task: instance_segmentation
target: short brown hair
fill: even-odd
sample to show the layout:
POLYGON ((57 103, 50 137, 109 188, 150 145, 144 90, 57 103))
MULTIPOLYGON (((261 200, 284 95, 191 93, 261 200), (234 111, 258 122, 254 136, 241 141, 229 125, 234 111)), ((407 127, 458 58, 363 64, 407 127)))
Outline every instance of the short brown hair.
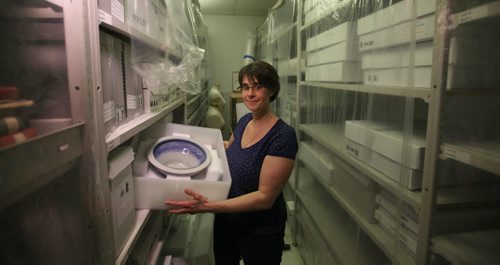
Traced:
POLYGON ((259 83, 263 85, 267 88, 271 90, 273 93, 270 98, 271 102, 275 100, 280 90, 280 83, 278 74, 276 70, 273 66, 266 62, 262 61, 256 61, 245 66, 240 69, 238 78, 240 86, 240 88, 242 84, 242 80, 245 75, 251 79, 257 79, 259 83))

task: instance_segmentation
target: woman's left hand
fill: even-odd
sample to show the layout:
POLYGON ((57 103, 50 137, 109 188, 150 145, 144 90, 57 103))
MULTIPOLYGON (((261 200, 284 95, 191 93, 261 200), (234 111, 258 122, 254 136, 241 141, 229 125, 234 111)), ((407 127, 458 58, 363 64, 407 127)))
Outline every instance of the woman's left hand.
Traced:
POLYGON ((164 203, 171 207, 168 212, 179 214, 189 213, 190 214, 207 212, 208 208, 206 207, 206 203, 208 203, 208 199, 200 194, 188 188, 183 191, 194 199, 190 200, 180 201, 174 201, 168 200, 164 203))

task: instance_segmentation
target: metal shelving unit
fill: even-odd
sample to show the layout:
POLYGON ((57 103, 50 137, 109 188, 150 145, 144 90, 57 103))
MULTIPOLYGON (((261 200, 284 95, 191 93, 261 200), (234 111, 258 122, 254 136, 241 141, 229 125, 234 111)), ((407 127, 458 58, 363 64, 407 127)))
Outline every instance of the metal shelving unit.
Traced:
MULTIPOLYGON (((308 221, 314 223, 311 233, 318 235, 327 233, 323 225, 317 225, 338 211, 347 214, 349 220, 356 224, 393 264, 494 264, 498 259, 498 220, 500 216, 498 192, 500 169, 498 125, 491 122, 498 111, 499 93, 494 71, 500 63, 497 50, 499 37, 496 29, 500 24, 500 1, 486 0, 473 2, 444 0, 364 1, 342 1, 305 0, 287 2, 297 9, 289 16, 298 18, 294 25, 297 32, 296 57, 286 57, 288 46, 279 42, 286 34, 282 31, 278 38, 271 37, 272 27, 287 28, 273 20, 280 11, 272 10, 261 30, 259 45, 266 44, 270 48, 261 53, 261 58, 272 62, 282 69, 293 61, 294 69, 279 72, 289 78, 295 70, 297 92, 294 104, 297 131, 301 146, 296 168, 287 188, 287 201, 294 206, 291 216, 292 232, 307 263, 316 264, 340 262, 341 258, 336 253, 342 246, 330 245, 325 249, 309 241, 304 235, 308 221), (371 85, 364 81, 379 81, 377 76, 361 76, 359 81, 316 81, 307 77, 308 55, 337 44, 323 44, 308 51, 308 40, 342 24, 348 17, 353 24, 362 20, 363 26, 357 36, 376 30, 382 31, 406 25, 406 43, 380 48, 360 48, 360 53, 372 55, 377 53, 377 49, 391 51, 406 46, 410 51, 402 61, 410 63, 408 69, 428 67, 430 85, 421 87, 410 84, 423 76, 408 75, 407 86, 371 85), (421 168, 417 169, 422 179, 421 189, 412 190, 388 177, 384 172, 346 152, 346 131, 343 122, 348 119, 395 120, 404 143, 411 141, 413 132, 423 129, 425 137, 425 154, 421 168), (339 176, 339 161, 355 169, 358 178, 364 177, 380 189, 391 193, 396 199, 393 207, 403 215, 409 206, 417 213, 418 234, 412 235, 416 242, 416 253, 399 248, 402 230, 388 232, 382 223, 366 217, 360 206, 353 206, 353 199, 341 193, 343 188, 332 185, 332 179, 339 176), (333 210, 319 202, 311 203, 309 197, 314 195, 319 188, 341 207, 333 210), (424 37, 430 30, 422 18, 434 16, 435 24, 432 38, 424 37), (426 42, 433 55, 428 64, 421 65, 426 54, 418 49, 426 42), (317 188, 307 190, 299 184, 311 177, 317 188), (308 210, 320 207, 323 211, 308 210), (316 256, 321 251, 330 253, 316 256), (359 115, 368 110, 369 114, 359 115)), ((394 32, 382 36, 387 39, 400 37, 394 32)), ((410 144, 402 144, 402 153, 408 153, 410 144)), ((327 63, 321 60, 318 69, 327 63)), ((408 157, 399 162, 408 163, 408 157)), ((345 238, 357 236, 344 234, 345 238)), ((355 264, 343 259, 345 264, 355 264)), ((374 37, 373 42, 383 41, 374 37)), ((341 29, 337 34, 346 34, 341 29)), ((357 255, 371 255, 361 252, 357 255)))
MULTIPOLYGON (((4 3, 0 15, 2 51, 0 86, 17 86, 21 91, 22 96, 35 102, 31 123, 38 132, 37 136, 21 143, 0 148, 0 221, 4 226, 0 238, 2 260, 8 263, 105 264, 129 264, 131 256, 136 254, 142 232, 149 226, 152 210, 135 210, 136 221, 129 231, 120 231, 130 235, 124 240, 122 248, 115 246, 115 233, 121 232, 114 227, 115 210, 111 201, 111 181, 108 176, 108 155, 120 146, 135 144, 140 133, 173 113, 173 122, 184 123, 188 118, 185 110, 187 103, 186 94, 177 88, 149 112, 138 111, 122 120, 110 131, 103 125, 114 112, 104 114, 104 94, 113 89, 104 81, 106 77, 101 68, 103 53, 100 39, 103 32, 118 40, 121 49, 115 61, 119 62, 121 76, 112 82, 123 89, 121 98, 130 102, 121 102, 126 107, 142 106, 139 98, 129 97, 125 87, 137 86, 137 91, 143 91, 145 82, 140 83, 126 78, 134 61, 129 57, 138 56, 132 52, 135 44, 174 64, 179 64, 183 55, 182 45, 172 47, 175 43, 162 38, 160 33, 151 28, 146 32, 130 27, 130 13, 129 1, 105 1, 29 0, 20 2, 10 1, 4 3)), ((197 120, 192 122, 200 125, 206 110, 206 93, 197 94, 199 105, 191 113, 197 120)), ((150 11, 166 13, 165 1, 139 1, 138 4, 156 5, 150 11)), ((161 253, 161 244, 156 243, 151 255, 151 260, 161 253)), ((189 0, 184 0, 183 7, 198 4, 189 0)), ((203 76, 205 87, 208 76, 203 76)), ((151 13, 147 19, 154 19, 151 13)), ((123 219, 127 213, 122 211, 123 219)))

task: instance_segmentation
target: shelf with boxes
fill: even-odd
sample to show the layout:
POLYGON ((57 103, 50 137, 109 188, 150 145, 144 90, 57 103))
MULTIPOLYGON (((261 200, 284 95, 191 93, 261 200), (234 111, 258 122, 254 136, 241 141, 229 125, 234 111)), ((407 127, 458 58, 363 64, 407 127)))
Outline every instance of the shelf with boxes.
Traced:
MULTIPOLYGON (((186 104, 185 94, 174 82, 174 78, 168 78, 178 63, 182 60, 183 52, 183 47, 175 35, 181 30, 168 21, 172 18, 165 1, 100 1, 99 5, 101 74, 103 81, 103 117, 105 125, 106 142, 109 150, 122 143, 138 132, 152 124, 162 116, 177 109, 181 105, 186 104)), ((171 9, 179 8, 170 6, 171 9)))
MULTIPOLYGON (((299 248, 308 263, 319 264, 338 261, 340 257, 330 254, 315 256, 316 248, 329 253, 303 236, 307 223, 319 221, 326 215, 323 211, 308 211, 303 208, 319 208, 323 202, 310 203, 307 197, 314 193, 299 185, 306 178, 311 179, 347 213, 348 220, 358 225, 392 263, 413 264, 457 264, 482 260, 487 264, 495 261, 498 224, 500 213, 497 193, 499 189, 498 125, 493 122, 498 111, 498 80, 494 72, 499 63, 498 48, 499 0, 468 1, 405 0, 397 1, 340 1, 306 0, 298 1, 297 60, 299 64, 295 102, 300 151, 295 175, 289 189, 294 207, 293 222, 298 245, 312 244, 299 248), (339 162, 356 169, 355 177, 364 177, 377 188, 371 195, 375 204, 366 224, 357 212, 364 207, 355 204, 354 200, 330 183, 339 173, 339 162), (463 242, 470 239, 474 243, 465 248, 463 242), (462 253, 469 253, 473 259, 467 259, 462 253), (293 194, 301 195, 293 202, 293 194), (481 250, 487 258, 480 259, 481 250), (490 243, 482 244, 477 239, 490 243)), ((288 45, 270 47, 266 55, 287 54, 288 45)), ((285 70, 290 62, 288 56, 272 61, 285 70)), ((317 224, 310 233, 323 234, 322 226, 317 224)), ((291 72, 281 71, 289 80, 291 72)), ((358 188, 365 186, 353 184, 358 188)))
POLYGON ((165 1, 158 1, 154 0, 142 1, 126 0, 112 1, 108 0, 99 2, 99 18, 101 26, 113 31, 142 42, 147 45, 166 52, 171 55, 177 58, 182 58, 180 48, 177 44, 170 39, 169 35, 173 29, 169 28, 167 7, 165 1))
MULTIPOLYGON (((401 262, 412 259, 408 251, 395 253, 394 248, 394 236, 386 234, 382 228, 375 221, 380 208, 376 209, 375 200, 377 192, 377 185, 365 176, 358 172, 350 165, 339 159, 332 159, 336 155, 331 156, 332 160, 327 161, 318 158, 317 156, 319 145, 312 145, 316 147, 313 152, 309 144, 301 143, 300 147, 302 152, 300 164, 298 165, 299 183, 297 189, 302 196, 311 196, 313 190, 304 188, 302 183, 307 181, 317 183, 313 193, 317 193, 319 189, 323 190, 341 207, 335 211, 346 212, 354 222, 360 226, 360 227, 386 255, 390 257, 397 256, 397 260, 401 262), (330 174, 324 172, 329 170, 330 174)), ((321 218, 317 212, 311 216, 312 219, 325 218, 325 214, 321 214, 321 218)), ((320 229, 321 233, 327 233, 324 229, 320 229)))
MULTIPOLYGON (((421 191, 426 147, 426 127, 429 104, 433 99, 431 84, 433 56, 436 1, 421 1, 369 2, 357 3, 345 1, 333 3, 325 1, 304 1, 304 20, 300 31, 301 41, 304 45, 300 54, 305 60, 304 75, 301 79, 299 89, 299 125, 301 140, 314 141, 334 154, 335 159, 327 159, 327 166, 337 160, 356 169, 358 176, 362 176, 372 183, 374 190, 369 196, 375 204, 368 218, 364 220, 356 216, 354 211, 347 211, 348 215, 368 236, 390 261, 407 265, 415 262, 420 234, 406 228, 409 219, 405 212, 412 211, 411 228, 418 229, 423 196, 421 191)), ((351 197, 336 195, 335 200, 349 205, 355 202, 351 197)), ((336 165, 333 171, 316 172, 320 176, 338 176, 336 165)), ((318 153, 320 148, 316 147, 313 152, 318 153)), ((315 169, 324 168, 316 164, 315 169)), ((355 210, 364 209, 358 205, 355 210)))
POLYGON ((327 7, 321 0, 308 5, 317 6, 307 13, 318 15, 313 23, 308 24, 301 29, 303 38, 307 39, 305 48, 306 68, 306 74, 305 81, 313 81, 343 83, 358 83, 369 85, 392 87, 430 88, 432 56, 432 40, 434 33, 434 11, 436 3, 434 0, 424 0, 420 1, 400 1, 392 5, 379 7, 375 4, 372 8, 354 6, 353 2, 348 1, 327 7), (417 11, 413 14, 413 2, 417 11), (326 8, 328 12, 324 14, 326 8))
MULTIPOLYGON (((376 234, 380 231, 372 224, 366 223, 365 229, 358 230, 358 226, 352 225, 354 221, 348 221, 349 217, 353 212, 344 210, 345 205, 334 199, 328 191, 323 188, 322 184, 318 183, 318 179, 313 176, 305 168, 303 171, 298 173, 305 178, 299 178, 298 185, 297 217, 302 220, 298 223, 305 222, 321 236, 314 239, 318 241, 315 245, 323 241, 328 253, 333 257, 335 261, 348 264, 362 264, 375 260, 377 264, 385 260, 384 254, 381 249, 391 251, 390 239, 380 244, 385 244, 385 248, 376 247, 375 243, 369 239, 365 233, 372 233, 376 234), (350 236, 350 233, 358 233, 358 238, 356 239, 350 236)), ((382 239, 382 236, 377 239, 382 239)))
POLYGON ((463 2, 442 1, 438 7, 442 10, 449 10, 447 20, 439 21, 438 28, 446 28, 442 43, 438 48, 449 52, 443 52, 443 60, 439 66, 443 76, 443 81, 438 87, 441 97, 439 109, 439 133, 435 136, 438 152, 435 162, 435 181, 447 180, 447 186, 429 184, 428 189, 436 198, 446 199, 446 203, 441 200, 432 201, 423 210, 429 217, 423 220, 429 223, 429 254, 433 260, 437 260, 436 264, 472 264, 476 263, 495 264, 498 260, 498 243, 499 237, 498 233, 500 216, 500 199, 497 194, 500 188, 498 147, 499 143, 499 129, 497 124, 490 122, 496 119, 495 113, 499 111, 498 103, 500 98, 498 94, 499 83, 494 70, 500 65, 500 55, 495 47, 499 44, 498 26, 500 25, 500 1, 463 2))
POLYGON ((348 145, 346 144, 343 128, 334 125, 322 124, 301 124, 300 130, 323 145, 336 155, 349 164, 354 165, 356 169, 360 171, 378 184, 391 191, 398 194, 401 198, 409 204, 417 208, 420 204, 421 196, 419 192, 412 191, 405 189, 400 189, 399 183, 393 180, 369 164, 360 160, 346 151, 348 145), (332 137, 338 140, 331 141, 332 137))

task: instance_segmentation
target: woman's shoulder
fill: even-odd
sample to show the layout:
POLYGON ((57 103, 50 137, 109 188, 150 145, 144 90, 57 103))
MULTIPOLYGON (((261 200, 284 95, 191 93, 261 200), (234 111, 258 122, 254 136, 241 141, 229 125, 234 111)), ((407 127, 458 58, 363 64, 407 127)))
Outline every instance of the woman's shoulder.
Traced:
POLYGON ((277 124, 277 126, 276 126, 279 131, 288 135, 292 135, 295 136, 295 129, 289 125, 284 121, 282 119, 278 119, 277 124))

